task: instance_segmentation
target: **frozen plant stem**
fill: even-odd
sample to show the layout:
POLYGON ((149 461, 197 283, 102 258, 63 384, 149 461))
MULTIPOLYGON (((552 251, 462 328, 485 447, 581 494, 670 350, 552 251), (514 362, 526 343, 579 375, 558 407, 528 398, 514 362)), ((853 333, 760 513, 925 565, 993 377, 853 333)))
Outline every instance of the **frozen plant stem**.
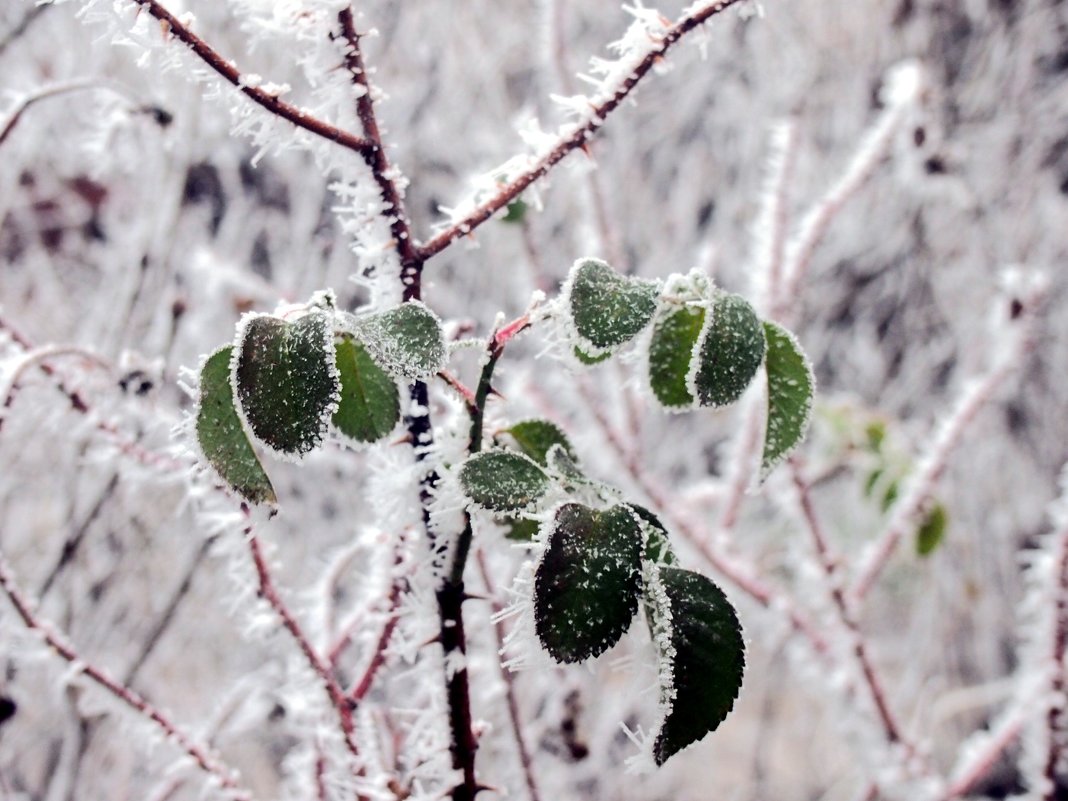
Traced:
POLYGON ((239 784, 231 769, 224 764, 205 746, 197 742, 166 715, 129 687, 117 681, 101 669, 85 661, 68 641, 55 630, 51 624, 37 616, 32 605, 15 580, 13 572, 4 555, 0 551, 0 584, 19 616, 27 627, 41 636, 46 644, 59 656, 96 684, 162 730, 169 740, 190 756, 200 769, 214 777, 235 801, 251 801, 252 795, 239 784))
POLYGON ((165 33, 176 37, 217 74, 270 113, 314 134, 360 154, 366 154, 373 146, 368 139, 356 136, 311 115, 301 109, 283 101, 276 95, 246 83, 241 72, 204 40, 193 32, 156 0, 130 0, 160 22, 165 33))

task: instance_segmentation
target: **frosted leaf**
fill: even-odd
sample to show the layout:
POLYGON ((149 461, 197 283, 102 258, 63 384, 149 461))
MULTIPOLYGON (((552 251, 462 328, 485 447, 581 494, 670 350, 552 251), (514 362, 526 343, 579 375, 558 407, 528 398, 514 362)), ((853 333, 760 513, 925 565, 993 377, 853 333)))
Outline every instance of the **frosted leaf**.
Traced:
POLYGON ((316 310, 292 322, 266 315, 249 316, 239 328, 231 375, 239 408, 252 434, 268 448, 279 455, 300 457, 321 444, 329 418, 337 408, 339 385, 329 316, 316 310))
POLYGON ((541 523, 538 519, 520 516, 508 516, 498 521, 506 528, 505 535, 507 539, 524 542, 532 542, 537 536, 540 529, 541 523))
POLYGON ((580 363, 587 366, 592 366, 603 362, 611 358, 611 352, 605 352, 598 355, 591 355, 578 346, 573 347, 573 354, 580 363))
POLYGON ((225 346, 209 356, 201 369, 195 428, 198 443, 205 458, 229 488, 251 503, 276 503, 276 498, 272 485, 259 460, 243 428, 236 408, 230 377, 233 346, 225 346))
POLYGON ((440 319, 419 301, 409 301, 386 311, 353 320, 353 331, 364 344, 374 361, 398 379, 410 382, 425 380, 443 369, 447 360, 447 347, 440 319))
POLYGON ((477 506, 494 512, 521 512, 531 507, 548 491, 550 484, 549 478, 539 465, 523 454, 501 450, 492 450, 472 455, 460 468, 459 477, 464 494, 477 506))
POLYGON ((519 422, 505 430, 515 441, 521 451, 543 467, 547 465, 547 454, 552 445, 560 445, 572 460, 576 459, 575 452, 564 431, 558 426, 550 421, 542 419, 532 419, 519 422))
POLYGON ((943 541, 948 522, 948 513, 944 505, 940 503, 935 503, 923 518, 916 533, 916 551, 919 556, 928 556, 936 550, 943 541))
POLYGON ((641 582, 639 572, 643 534, 637 518, 626 506, 618 505, 601 512, 578 503, 566 503, 557 510, 552 523, 545 551, 535 574, 534 609, 536 633, 545 650, 558 662, 578 662, 599 655, 614 645, 627 630, 637 610, 641 582))
POLYGON ((585 483, 589 482, 571 453, 563 444, 556 443, 549 448, 546 458, 550 473, 559 478, 566 484, 585 483))
POLYGON ((394 379, 375 363, 361 343, 350 337, 343 337, 335 346, 336 361, 340 377, 340 399, 338 408, 332 419, 333 427, 344 436, 358 443, 370 443, 383 439, 393 431, 400 419, 399 395, 394 379))
POLYGON ((729 405, 739 399, 758 371, 764 358, 766 346, 763 326, 751 305, 739 295, 718 292, 713 302, 711 320, 707 320, 701 337, 696 364, 691 364, 691 373, 687 378, 687 385, 702 407, 719 407, 729 405))
POLYGON ((687 382, 693 354, 702 330, 707 312, 704 306, 665 304, 658 315, 654 324, 649 347, 649 378, 650 386, 657 400, 666 408, 680 410, 693 408, 694 399, 687 382))
POLYGON ((767 377, 768 408, 760 478, 764 478, 803 441, 810 421, 815 387, 815 379, 809 362, 792 333, 773 322, 764 322, 764 329, 767 345, 765 368, 767 377))
POLYGON ((665 718, 654 744, 654 759, 661 766, 670 757, 714 731, 730 712, 741 688, 744 668, 744 639, 735 611, 721 590, 709 579, 697 573, 673 567, 662 567, 657 572, 658 597, 646 603, 652 617, 651 628, 660 635, 657 639, 660 658, 670 660, 670 690, 665 718))
POLYGON ((580 359, 597 361, 599 357, 632 339, 649 323, 654 313, 659 289, 655 282, 618 275, 605 262, 595 259, 579 259, 573 266, 563 291, 573 327, 580 340, 576 349, 580 359))

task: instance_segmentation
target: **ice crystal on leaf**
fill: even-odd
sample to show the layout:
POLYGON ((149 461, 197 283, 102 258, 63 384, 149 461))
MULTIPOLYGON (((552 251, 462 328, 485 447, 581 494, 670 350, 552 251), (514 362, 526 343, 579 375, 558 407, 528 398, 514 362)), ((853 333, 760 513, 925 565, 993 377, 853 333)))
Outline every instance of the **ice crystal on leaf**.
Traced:
POLYGON ((655 310, 658 287, 655 282, 617 275, 605 262, 595 259, 583 259, 576 262, 563 289, 562 295, 578 340, 576 344, 583 356, 594 359, 621 346, 636 336, 649 323, 655 310))
POLYGON ((642 529, 635 514, 626 506, 619 504, 601 512, 579 503, 566 503, 556 511, 542 558, 535 575, 534 610, 538 638, 551 656, 559 662, 578 662, 599 655, 614 645, 627 630, 638 607, 642 529))
POLYGON ((765 477, 800 444, 804 437, 810 420, 815 388, 815 379, 809 362, 793 334, 775 323, 765 322, 764 327, 767 349, 765 368, 767 376, 767 414, 761 470, 761 477, 765 477))
POLYGON ((447 359, 447 350, 441 320, 421 302, 410 301, 385 311, 351 319, 351 324, 354 332, 364 345, 374 361, 399 380, 410 382, 428 379, 444 367, 447 359))
POLYGON ((550 479, 537 463, 523 454, 502 450, 491 450, 472 455, 460 468, 459 479, 465 495, 477 506, 490 511, 511 513, 520 512, 531 508, 549 489, 550 479))

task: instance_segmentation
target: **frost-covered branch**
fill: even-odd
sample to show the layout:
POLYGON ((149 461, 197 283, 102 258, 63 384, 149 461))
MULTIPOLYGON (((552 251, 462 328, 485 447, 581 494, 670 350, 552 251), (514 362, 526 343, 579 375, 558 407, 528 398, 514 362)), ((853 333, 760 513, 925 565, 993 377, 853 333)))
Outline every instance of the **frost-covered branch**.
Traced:
POLYGON ((541 178, 573 151, 584 148, 587 142, 600 130, 607 118, 632 92, 640 82, 678 41, 712 17, 743 0, 718 0, 711 3, 696 3, 675 23, 665 28, 663 32, 623 75, 618 84, 607 86, 594 97, 585 99, 589 107, 582 120, 573 124, 529 167, 503 185, 496 194, 417 248, 418 256, 425 260, 441 252, 459 238, 468 235, 515 199, 532 184, 541 178))
POLYGON ((288 121, 296 126, 362 155, 371 151, 375 145, 367 138, 356 136, 314 116, 305 111, 282 100, 278 95, 256 85, 210 45, 156 0, 129 0, 145 10, 161 23, 165 35, 173 35, 184 44, 211 69, 249 98, 272 114, 288 121))
POLYGON ((169 740, 191 757, 200 769, 209 774, 237 801, 251 801, 252 795, 242 787, 233 771, 205 746, 177 725, 171 718, 129 687, 112 678, 108 673, 85 660, 66 639, 47 621, 37 616, 32 604, 15 580, 14 573, 5 556, 0 551, 0 583, 19 616, 28 628, 40 635, 49 648, 80 673, 162 730, 169 740))
POLYGON ((946 469, 950 457, 960 443, 966 431, 990 398, 1019 367, 1025 356, 1034 346, 1031 329, 1034 315, 1044 296, 1044 283, 1040 280, 1010 301, 1005 330, 993 334, 1000 339, 992 364, 982 376, 967 383, 949 414, 939 426, 938 432, 916 470, 909 478, 901 495, 891 508, 889 518, 882 531, 864 555, 848 595, 850 606, 858 608, 887 564, 902 537, 911 531, 929 498, 946 469))

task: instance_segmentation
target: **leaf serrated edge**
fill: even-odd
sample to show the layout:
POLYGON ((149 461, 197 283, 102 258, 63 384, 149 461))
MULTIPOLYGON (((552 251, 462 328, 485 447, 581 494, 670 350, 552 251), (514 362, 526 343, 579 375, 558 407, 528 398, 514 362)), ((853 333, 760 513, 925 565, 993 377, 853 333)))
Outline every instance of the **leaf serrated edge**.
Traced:
MULTIPOLYGON (((810 381, 811 389, 804 409, 801 427, 802 435, 793 446, 769 461, 765 461, 762 453, 759 480, 762 484, 771 473, 805 442, 809 431, 814 409, 814 402, 817 391, 817 383, 812 363, 796 336, 791 330, 772 321, 762 321, 764 326, 772 326, 780 333, 784 334, 795 351, 800 354, 803 365, 810 381)), ((764 435, 766 443, 767 429, 767 422, 770 417, 771 394, 770 377, 768 377, 765 384, 767 410, 764 435)), ((767 363, 767 352, 769 348, 765 349, 765 372, 767 363)))
POLYGON ((326 440, 330 433, 331 419, 340 404, 340 372, 336 364, 336 355, 334 349, 334 316, 318 308, 313 308, 304 313, 289 319, 272 314, 257 312, 247 312, 243 314, 236 326, 230 365, 230 382, 235 402, 235 407, 243 429, 250 440, 274 458, 284 462, 299 463, 326 440), (321 315, 326 321, 323 349, 325 360, 334 383, 334 389, 332 396, 319 420, 318 440, 309 450, 300 453, 291 453, 276 449, 256 436, 246 415, 237 386, 237 372, 243 340, 252 321, 261 317, 267 317, 291 324, 309 315, 321 315))

